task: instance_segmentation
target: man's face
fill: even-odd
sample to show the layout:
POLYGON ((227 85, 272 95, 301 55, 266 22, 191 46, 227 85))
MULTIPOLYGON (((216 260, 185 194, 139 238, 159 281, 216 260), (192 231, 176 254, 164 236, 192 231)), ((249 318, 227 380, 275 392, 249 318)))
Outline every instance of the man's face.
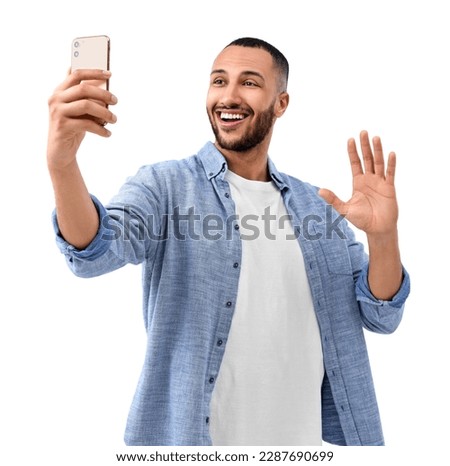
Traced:
POLYGON ((274 67, 272 56, 266 51, 262 49, 238 46, 230 46, 223 50, 215 60, 210 78, 210 85, 207 97, 207 110, 211 125, 219 148, 239 152, 248 151, 270 136, 273 125, 277 116, 276 111, 279 93, 277 83, 278 75, 274 67))

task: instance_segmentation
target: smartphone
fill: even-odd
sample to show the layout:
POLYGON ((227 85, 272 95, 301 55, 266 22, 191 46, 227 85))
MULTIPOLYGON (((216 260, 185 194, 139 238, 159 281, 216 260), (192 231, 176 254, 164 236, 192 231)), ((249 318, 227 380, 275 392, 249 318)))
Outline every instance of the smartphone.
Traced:
MULTIPOLYGON (((78 69, 93 69, 110 70, 110 38, 104 35, 79 37, 72 40, 71 67, 72 71, 78 69)), ((99 86, 107 90, 109 89, 109 80, 104 80, 99 86)))

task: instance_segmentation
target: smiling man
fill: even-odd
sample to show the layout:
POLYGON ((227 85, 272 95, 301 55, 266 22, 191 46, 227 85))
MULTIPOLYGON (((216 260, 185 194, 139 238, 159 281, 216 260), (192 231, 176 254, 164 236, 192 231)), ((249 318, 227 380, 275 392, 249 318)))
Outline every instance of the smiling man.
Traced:
POLYGON ((75 157, 86 131, 107 137, 111 134, 101 123, 115 123, 116 117, 107 106, 118 102, 111 93, 85 81, 110 77, 100 70, 78 70, 70 74, 49 100, 50 118, 47 160, 57 202, 54 220, 58 243, 74 273, 85 278, 106 273, 130 263, 143 264, 143 309, 148 341, 145 361, 129 415, 125 436, 127 445, 320 445, 323 440, 341 445, 380 445, 384 443, 363 329, 389 334, 398 327, 409 290, 409 277, 401 265, 396 226, 398 213, 394 184, 395 154, 391 153, 385 164, 380 138, 373 138, 372 147, 365 130, 360 135, 363 163, 351 138, 347 147, 353 174, 353 196, 345 203, 332 193, 278 172, 268 154, 275 122, 288 109, 288 61, 276 48, 261 39, 243 38, 230 43, 213 63, 207 100, 207 113, 216 139, 190 158, 145 166, 129 179, 106 207, 87 191, 75 157), (347 220, 367 233, 369 256, 355 239, 347 220))

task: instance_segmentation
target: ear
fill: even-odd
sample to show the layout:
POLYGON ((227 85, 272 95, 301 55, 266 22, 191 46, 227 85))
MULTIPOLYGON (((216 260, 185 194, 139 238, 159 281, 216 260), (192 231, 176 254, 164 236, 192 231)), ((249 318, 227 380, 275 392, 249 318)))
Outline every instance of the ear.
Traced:
POLYGON ((287 92, 283 92, 278 95, 277 102, 275 106, 275 114, 277 118, 281 117, 283 115, 287 108, 289 103, 289 95, 287 92))

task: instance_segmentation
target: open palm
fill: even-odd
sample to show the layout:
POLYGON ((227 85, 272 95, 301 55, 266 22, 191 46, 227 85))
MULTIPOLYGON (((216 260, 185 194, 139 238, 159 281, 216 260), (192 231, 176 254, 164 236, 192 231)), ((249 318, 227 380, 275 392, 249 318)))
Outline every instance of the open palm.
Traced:
POLYGON ((354 138, 348 141, 348 152, 351 165, 353 180, 353 190, 352 197, 346 202, 342 201, 331 191, 327 189, 320 189, 319 194, 341 214, 355 226, 368 234, 376 235, 390 233, 395 230, 398 217, 398 210, 394 182, 396 160, 395 153, 390 152, 386 167, 380 137, 373 137, 373 152, 372 150, 367 131, 362 131, 360 135, 360 141, 363 159, 363 165, 358 154, 354 138))

